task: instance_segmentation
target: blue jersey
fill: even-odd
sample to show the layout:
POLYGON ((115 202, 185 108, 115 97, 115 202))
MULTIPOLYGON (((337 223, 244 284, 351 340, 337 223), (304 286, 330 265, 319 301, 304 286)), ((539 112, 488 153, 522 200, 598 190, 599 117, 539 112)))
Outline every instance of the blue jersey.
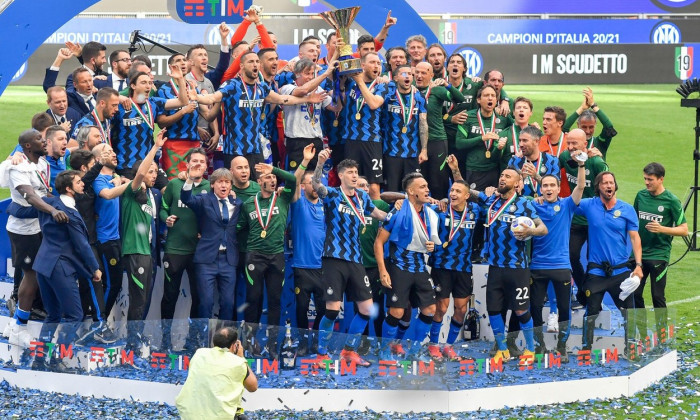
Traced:
MULTIPOLYGON (((264 117, 262 123, 261 130, 261 134, 272 143, 276 143, 279 137, 277 126, 277 118, 280 111, 280 105, 266 103, 263 112, 264 117)), ((274 93, 279 93, 280 82, 281 78, 280 75, 276 75, 272 82, 267 84, 274 93)))
MULTIPOLYGON (((400 269, 411 273, 422 272, 426 271, 425 257, 424 253, 409 250, 401 246, 394 242, 389 241, 385 247, 385 252, 388 251, 385 256, 389 261, 400 269)), ((387 216, 386 220, 382 223, 382 228, 388 232, 391 233, 395 226, 395 222, 398 218, 394 217, 399 210, 393 209, 387 216)), ((426 213, 418 215, 426 220, 426 213)), ((405 205, 410 205, 406 200, 405 205)))
POLYGON ((401 94, 393 83, 390 83, 382 109, 382 121, 384 144, 383 151, 384 155, 402 158, 416 158, 420 151, 419 116, 426 113, 426 107, 425 100, 418 90, 414 89, 408 94, 401 94), (410 120, 407 126, 405 123, 411 113, 410 120), (413 107, 410 106, 413 101, 413 107))
MULTIPOLYGON (((539 158, 535 161, 530 161, 536 169, 539 167, 538 171, 540 176, 553 175, 560 179, 560 170, 558 158, 555 157, 547 153, 539 152, 539 158)), ((540 183, 533 178, 523 174, 523 186, 522 195, 533 197, 541 195, 540 188, 540 183)), ((523 166, 528 160, 526 157, 522 157, 512 156, 507 165, 517 168, 518 170, 522 170, 523 166)))
POLYGON ((66 162, 69 160, 70 154, 70 150, 66 149, 64 157, 54 158, 50 155, 46 155, 45 158, 49 164, 50 170, 49 174, 51 179, 49 181, 51 189, 54 190, 55 188, 55 180, 58 174, 66 170, 67 168, 66 162))
POLYGON ((326 228, 324 205, 320 200, 315 204, 310 202, 302 192, 300 198, 295 202, 291 203, 290 210, 289 219, 291 223, 291 237, 293 246, 292 267, 297 268, 313 269, 321 268, 322 264, 321 259, 323 254, 326 228))
POLYGON ((323 257, 335 258, 362 264, 360 244, 360 232, 363 226, 360 220, 355 213, 354 208, 362 215, 370 215, 375 208, 375 206, 367 193, 361 190, 355 189, 355 196, 349 197, 353 204, 348 203, 341 192, 340 188, 327 187, 328 194, 323 200, 326 216, 326 232, 323 257))
POLYGON ((78 129, 84 126, 94 126, 98 127, 98 131, 101 127, 100 133, 102 138, 102 142, 111 143, 110 136, 111 138, 111 133, 110 120, 106 119, 102 122, 99 121, 92 112, 85 115, 78 121, 73 129, 73 134, 77 136, 78 129))
POLYGON ((261 144, 259 138, 261 131, 264 102, 270 91, 270 87, 265 83, 257 83, 253 85, 245 84, 239 77, 231 80, 219 89, 223 96, 222 102, 223 124, 223 154, 229 154, 244 155, 262 153, 261 144))
POLYGON ((472 272, 471 259, 473 233, 477 223, 481 223, 482 211, 480 207, 475 203, 468 203, 464 210, 468 213, 464 216, 464 221, 460 222, 464 212, 452 211, 452 215, 455 219, 451 219, 449 207, 445 212, 438 212, 439 220, 439 235, 443 244, 448 243, 447 247, 437 246, 432 254, 432 267, 442 269, 466 272, 472 272), (449 237, 451 230, 455 233, 450 241, 449 237))
POLYGON ((534 221, 538 216, 532 202, 526 198, 515 195, 512 200, 505 200, 495 195, 487 198, 482 192, 479 197, 480 202, 484 202, 487 211, 484 217, 490 225, 485 230, 485 238, 482 256, 487 259, 489 265, 507 268, 528 268, 530 261, 526 241, 517 240, 511 230, 511 224, 517 217, 524 216, 528 217, 534 221), (507 205, 500 214, 499 210, 505 205, 507 205))
POLYGON ((96 231, 98 242, 104 243, 110 240, 118 240, 120 237, 119 226, 120 204, 120 198, 118 197, 109 200, 100 197, 100 192, 104 189, 111 189, 116 187, 110 182, 113 176, 99 174, 93 183, 93 187, 95 194, 96 231))
MULTIPOLYGON (((607 261, 612 267, 627 262, 632 252, 632 243, 628 231, 639 231, 639 220, 633 206, 618 199, 611 210, 606 209, 599 197, 582 199, 575 214, 585 216, 588 221, 588 260, 593 263, 600 264, 607 261)), ((589 273, 599 276, 605 276, 604 270, 597 268, 592 268, 589 273)), ((613 276, 629 270, 623 267, 613 270, 613 276)))
POLYGON ((113 125, 111 137, 111 141, 118 160, 117 169, 133 168, 135 161, 144 159, 154 144, 153 135, 156 118, 165 112, 164 106, 167 100, 159 97, 151 97, 143 104, 134 106, 127 112, 120 103, 118 112, 113 118, 113 125))
MULTIPOLYGON (((193 112, 186 114, 167 128, 167 135, 168 139, 181 140, 191 140, 199 143, 198 124, 199 113, 197 107, 193 112)), ((171 81, 163 84, 157 92, 157 96, 166 99, 178 98, 177 86, 171 81)), ((165 111, 166 116, 170 116, 176 114, 181 108, 165 111)))
POLYGON ((538 215, 549 231, 546 235, 532 238, 533 246, 531 269, 537 269, 541 270, 552 269, 571 269, 569 254, 569 250, 570 228, 572 219, 577 206, 571 197, 566 197, 553 203, 545 202, 542 204, 533 203, 538 215))
MULTIPOLYGON (((353 79, 348 78, 345 84, 346 101, 345 106, 346 110, 344 124, 342 124, 341 136, 345 139, 351 141, 378 142, 382 141, 381 130, 381 120, 382 106, 372 111, 365 101, 356 83, 353 79), (359 113, 359 121, 357 118, 359 113)), ((385 97, 387 90, 387 84, 366 84, 367 86, 374 95, 385 97)))

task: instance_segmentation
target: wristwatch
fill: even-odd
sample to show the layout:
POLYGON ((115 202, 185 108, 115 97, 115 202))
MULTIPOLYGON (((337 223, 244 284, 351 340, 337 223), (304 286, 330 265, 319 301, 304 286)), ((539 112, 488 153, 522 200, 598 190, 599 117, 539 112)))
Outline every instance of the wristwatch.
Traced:
POLYGON ((638 267, 642 267, 642 263, 641 262, 637 262, 636 265, 638 267))

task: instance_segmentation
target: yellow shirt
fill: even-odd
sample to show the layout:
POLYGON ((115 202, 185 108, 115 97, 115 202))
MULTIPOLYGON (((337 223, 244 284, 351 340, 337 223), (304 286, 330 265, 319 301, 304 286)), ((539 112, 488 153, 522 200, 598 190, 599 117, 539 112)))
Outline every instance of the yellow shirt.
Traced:
POLYGON ((197 420, 206 419, 233 419, 241 405, 241 398, 244 390, 243 383, 247 373, 247 364, 246 360, 232 353, 227 349, 216 347, 198 349, 191 360, 187 379, 175 402, 181 418, 197 420))

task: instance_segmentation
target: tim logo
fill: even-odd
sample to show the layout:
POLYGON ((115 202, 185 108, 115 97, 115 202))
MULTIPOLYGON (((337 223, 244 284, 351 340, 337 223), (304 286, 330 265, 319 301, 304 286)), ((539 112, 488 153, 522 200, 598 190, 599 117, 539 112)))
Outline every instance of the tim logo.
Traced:
POLYGON ((669 22, 661 22, 652 29, 650 42, 656 44, 675 44, 681 42, 681 32, 677 26, 669 22))
POLYGON ((477 50, 470 47, 465 47, 455 51, 464 57, 467 63, 466 74, 468 77, 472 77, 480 75, 483 69, 483 60, 481 54, 477 50))
POLYGON ((232 23, 240 23, 245 12, 252 4, 252 0, 168 0, 168 9, 172 17, 184 22, 192 24, 217 24, 221 22, 232 23))

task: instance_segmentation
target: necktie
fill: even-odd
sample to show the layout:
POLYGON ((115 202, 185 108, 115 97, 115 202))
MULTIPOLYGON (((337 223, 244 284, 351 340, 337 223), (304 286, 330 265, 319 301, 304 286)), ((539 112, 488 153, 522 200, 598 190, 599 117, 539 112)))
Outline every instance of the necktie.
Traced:
POLYGON ((92 111, 94 109, 93 98, 91 97, 86 101, 86 105, 89 111, 92 111))
POLYGON ((220 199, 219 201, 221 202, 222 208, 222 220, 225 225, 229 222, 229 215, 227 201, 226 199, 220 199))
POLYGON ((66 119, 65 116, 61 116, 63 117, 60 117, 59 122, 60 124, 65 123, 66 119))
POLYGON ((124 83, 124 79, 120 80, 119 81, 118 91, 122 91, 123 89, 124 83))

